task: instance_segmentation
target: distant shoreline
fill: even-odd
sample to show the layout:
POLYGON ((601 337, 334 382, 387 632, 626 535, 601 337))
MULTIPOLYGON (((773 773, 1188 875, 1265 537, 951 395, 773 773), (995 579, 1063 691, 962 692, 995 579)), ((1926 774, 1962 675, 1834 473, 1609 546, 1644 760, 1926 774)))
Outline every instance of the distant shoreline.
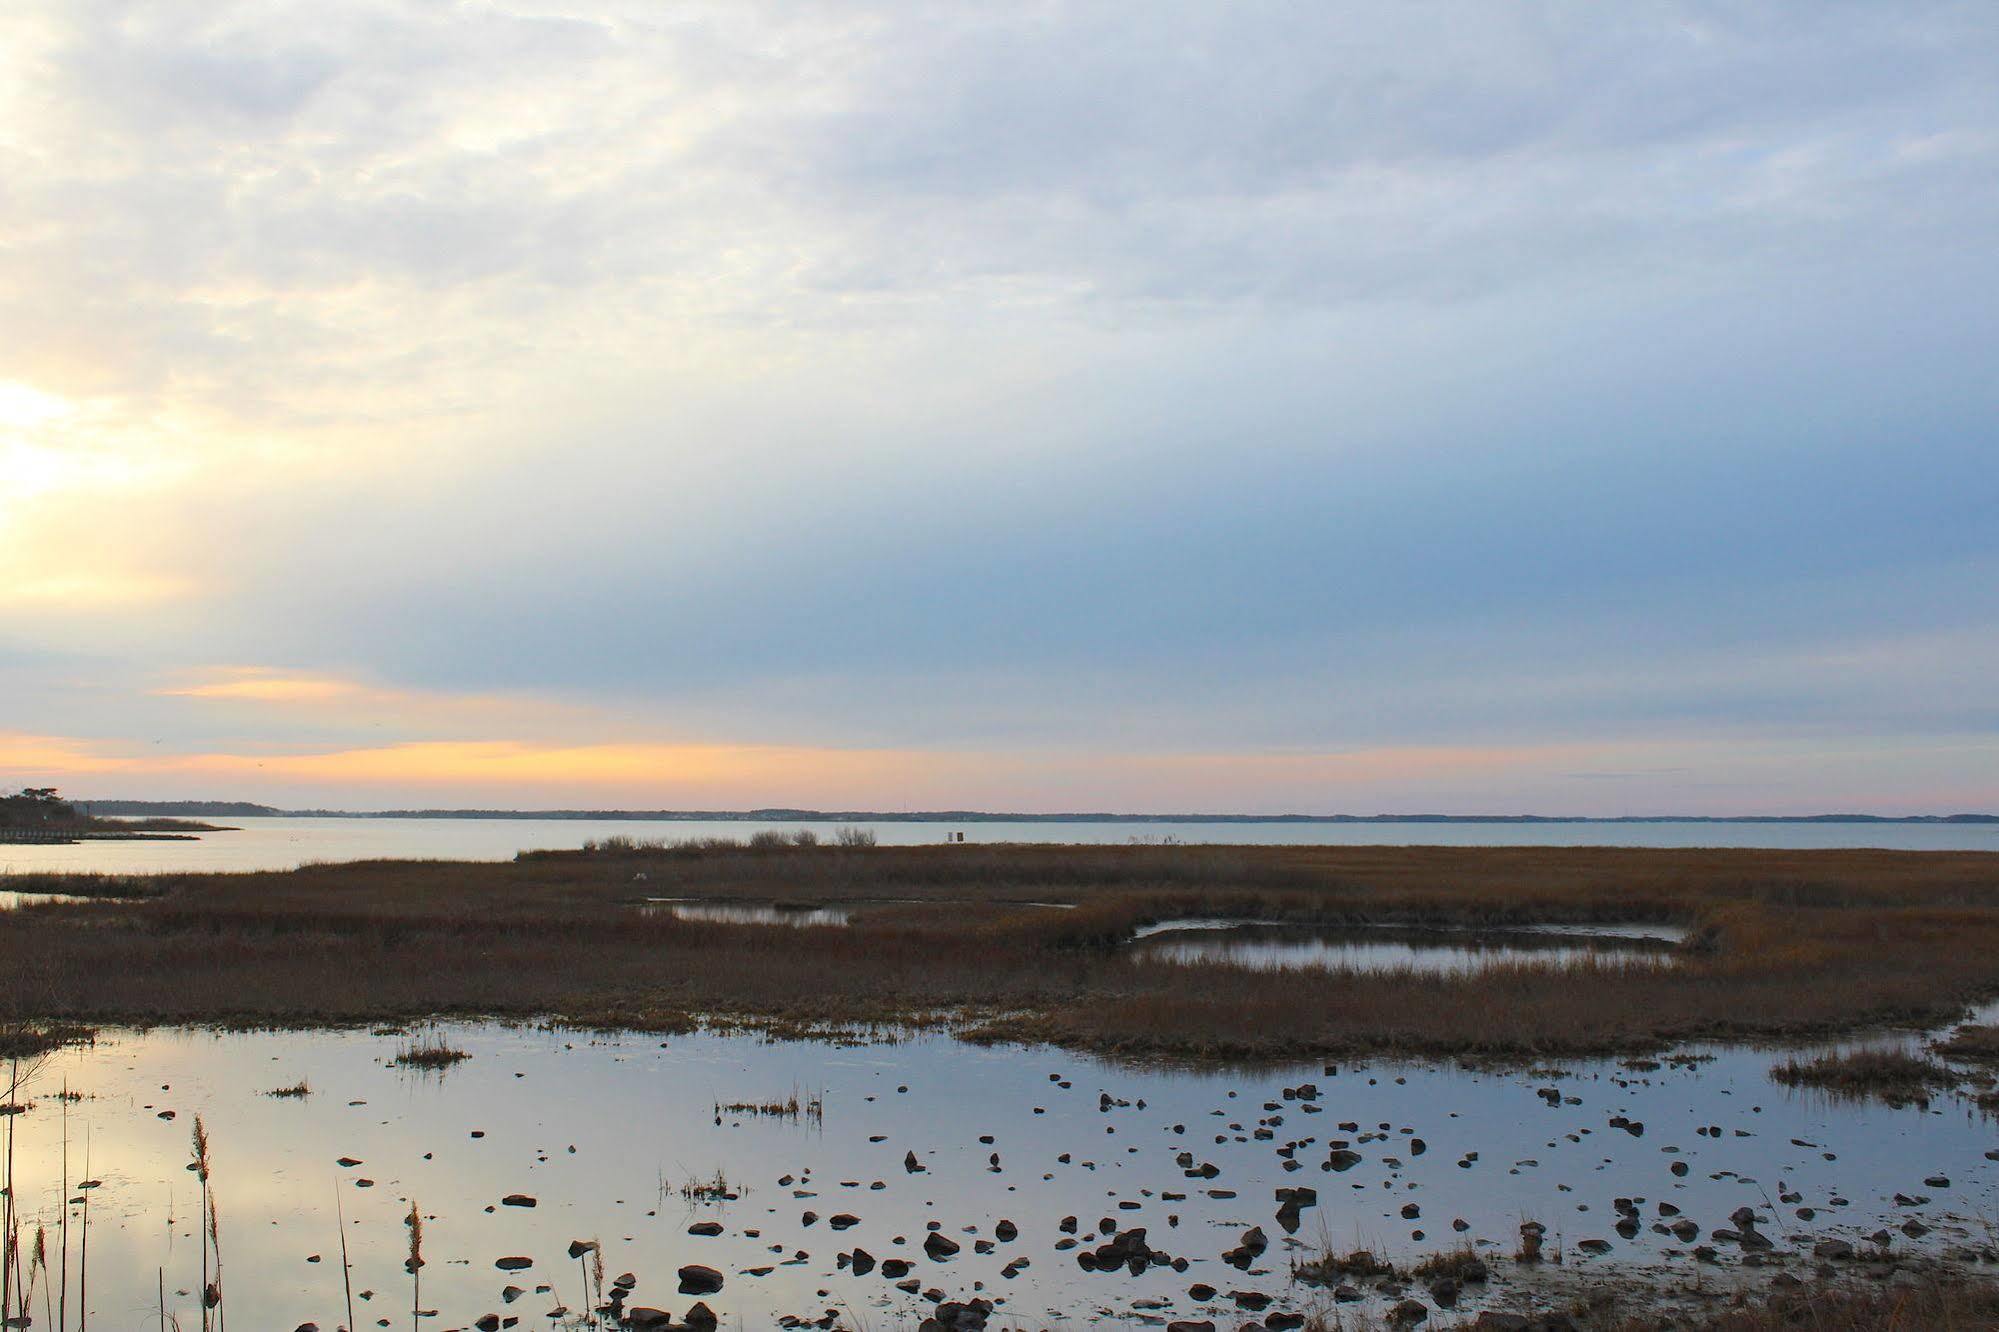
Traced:
POLYGON ((245 802, 100 800, 75 802, 94 817, 157 817, 161 816, 255 818, 526 820, 565 821, 802 823, 940 823, 1281 824, 1306 825, 1378 824, 1554 825, 1571 824, 1851 824, 1962 825, 1999 824, 1999 814, 1980 813, 1892 816, 1858 813, 1788 815, 1693 816, 1668 814, 1611 816, 1386 814, 1229 814, 1195 813, 1147 814, 1091 812, 1026 813, 954 810, 899 812, 846 810, 834 811, 782 808, 721 811, 651 810, 603 810, 407 809, 364 811, 280 808, 245 802))
POLYGON ((226 826, 190 823, 172 829, 135 826, 129 829, 103 826, 42 828, 22 827, 0 827, 0 845, 74 845, 89 841, 140 842, 199 842, 201 834, 237 830, 226 826))

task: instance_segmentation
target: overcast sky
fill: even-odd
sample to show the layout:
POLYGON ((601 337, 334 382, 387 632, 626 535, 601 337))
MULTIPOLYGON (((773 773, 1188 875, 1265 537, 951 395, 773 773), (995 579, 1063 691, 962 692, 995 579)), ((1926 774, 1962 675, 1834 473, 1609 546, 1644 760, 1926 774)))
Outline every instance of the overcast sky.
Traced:
POLYGON ((778 3, 27 1, 0 8, 0 784, 57 784, 81 796, 254 798, 276 803, 1610 813, 1999 810, 1999 8, 1987 3, 778 3))

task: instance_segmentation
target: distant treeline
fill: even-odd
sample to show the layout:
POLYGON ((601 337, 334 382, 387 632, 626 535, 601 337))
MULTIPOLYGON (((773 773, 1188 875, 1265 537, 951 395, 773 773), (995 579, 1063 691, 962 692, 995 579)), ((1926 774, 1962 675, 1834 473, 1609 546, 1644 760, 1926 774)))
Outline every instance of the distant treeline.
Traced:
POLYGON ((72 802, 81 810, 92 816, 106 817, 161 816, 185 816, 268 817, 285 816, 291 812, 264 805, 246 802, 193 800, 185 801, 93 800, 72 802))
POLYGON ((1605 817, 1577 816, 1401 814, 1356 815, 1171 813, 1149 814, 1094 812, 1032 813, 955 810, 919 811, 830 811, 782 808, 743 810, 590 810, 410 809, 367 811, 319 809, 283 809, 249 802, 102 800, 76 803, 93 816, 164 816, 514 820, 881 823, 886 822, 1018 823, 1313 824, 1632 824, 1636 823, 1765 824, 1863 823, 1874 824, 1999 824, 1999 814, 1889 816, 1855 813, 1784 816, 1713 816, 1643 815, 1605 817))

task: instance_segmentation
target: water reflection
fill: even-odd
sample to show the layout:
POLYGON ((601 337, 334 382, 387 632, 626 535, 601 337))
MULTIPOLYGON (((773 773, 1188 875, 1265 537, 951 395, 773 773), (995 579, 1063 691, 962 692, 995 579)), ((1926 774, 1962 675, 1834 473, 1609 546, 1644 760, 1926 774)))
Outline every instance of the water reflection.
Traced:
POLYGON ((1130 949, 1134 957, 1172 963, 1220 963, 1258 970, 1309 968, 1461 975, 1506 965, 1530 964, 1554 967, 1589 959, 1651 966, 1671 962, 1674 926, 1551 926, 1494 933, 1460 930, 1335 927, 1213 919, 1182 919, 1154 923, 1137 931, 1130 949))
POLYGON ((79 903, 95 901, 116 900, 57 893, 8 891, 0 891, 0 911, 18 909, 22 907, 50 903, 79 903))
MULTIPOLYGON (((577 848, 587 841, 619 836, 642 838, 746 837, 759 831, 831 833, 828 824, 756 821, 256 817, 237 820, 235 829, 186 842, 92 840, 70 845, 0 845, 0 871, 172 872, 289 869, 304 863, 386 859, 506 860, 524 849, 577 848)), ((1457 823, 1226 823, 1180 824, 1003 822, 968 824, 945 820, 860 823, 884 845, 938 844, 962 830, 971 843, 1048 842, 1120 845, 1135 841, 1200 845, 1297 845, 1601 846, 1811 848, 1872 847, 1918 850, 1989 850, 1999 846, 1999 824, 1839 824, 1583 823, 1561 824, 1457 823)))
POLYGON ((678 919, 716 923, 754 925, 780 925, 796 927, 821 926, 844 926, 851 922, 846 909, 821 907, 792 907, 779 904, 751 904, 698 901, 690 899, 650 898, 640 909, 647 914, 666 914, 678 919))
POLYGON ((453 1327, 495 1312, 547 1327, 551 1309, 583 1303, 572 1241, 600 1240, 607 1271, 637 1276, 632 1303, 685 1311, 677 1269, 698 1262, 723 1274, 723 1290, 704 1298, 732 1326, 850 1310, 843 1325, 913 1326, 929 1305, 877 1269, 859 1276, 839 1259, 859 1247, 959 1299, 980 1288, 1028 1326, 1094 1313, 1130 1321, 1142 1300, 1167 1317, 1234 1315, 1188 1295, 1191 1283, 1273 1294, 1276 1308, 1309 1311, 1323 1295, 1291 1287, 1288 1262, 1305 1239, 1372 1245, 1401 1260, 1469 1240, 1507 1253, 1523 1217, 1541 1220, 1577 1263, 1684 1264, 1687 1245, 1662 1229, 1665 1201, 1707 1231, 1749 1205, 1783 1250, 1919 1219, 1930 1231, 1897 1247, 1940 1247, 1978 1239, 1999 1198, 1995 1127, 1954 1099, 1905 1110, 1788 1094, 1767 1081, 1768 1051, 1718 1050, 1712 1062, 1595 1062, 1521 1075, 1416 1065, 1209 1073, 1114 1067, 1047 1050, 972 1047, 937 1035, 859 1048, 714 1035, 604 1039, 478 1025, 443 1032, 471 1057, 439 1077, 417 1078, 391 1064, 404 1038, 364 1033, 108 1033, 95 1048, 62 1052, 38 1073, 16 1125, 15 1172, 27 1231, 62 1214, 62 1141, 71 1151, 70 1197, 83 1173, 103 1181, 92 1200, 90 1303, 102 1326, 152 1326, 162 1268, 169 1317, 197 1326, 198 1262, 188 1130, 200 1114, 211 1138, 229 1312, 245 1328, 343 1322, 337 1189, 366 1319, 409 1309, 405 1217, 414 1201, 426 1221, 422 1303, 453 1327), (1148 1227, 1152 1244, 1189 1262, 1132 1276, 1082 1272, 1061 1222, 1148 1227), (821 1123, 715 1108, 785 1101, 803 1088, 824 1105, 821 1123), (1273 1219, 1275 1189, 1306 1184, 1319 1198, 1293 1237, 1273 1219), (1250 1224, 1266 1228, 1272 1249, 1245 1273, 1220 1261, 1250 1224), (939 1262, 922 1249, 932 1221, 961 1251, 939 1262), (1641 1199, 1643 1226, 1619 1229, 1618 1197, 1641 1199), (1611 1245, 1604 1259, 1577 1253, 1584 1238, 1611 1245), (84 1096, 67 1107, 53 1094, 66 1084, 84 1096))

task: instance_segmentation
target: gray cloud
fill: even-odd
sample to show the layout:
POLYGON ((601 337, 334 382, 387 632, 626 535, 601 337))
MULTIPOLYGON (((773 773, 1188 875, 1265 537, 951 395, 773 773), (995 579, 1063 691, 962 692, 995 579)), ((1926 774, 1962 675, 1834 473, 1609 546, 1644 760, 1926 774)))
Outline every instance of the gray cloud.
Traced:
MULTIPOLYGON (((39 653, 88 652, 129 689, 161 671, 231 661, 333 667, 416 687, 602 699, 679 730, 855 742, 1254 746, 1667 732, 1991 736, 1995 720, 1963 675, 1991 663, 1999 476, 1990 465, 1999 210, 1999 28, 1979 8, 1945 4, 1502 8, 1482 5, 563 6, 383 3, 344 6, 60 4, 20 24, 13 135, 0 130, 0 376, 109 401, 136 422, 123 447, 183 451, 194 479, 163 494, 58 496, 31 516, 55 534, 92 520, 205 595, 108 624, 0 608, 0 627, 39 653)), ((47 686, 45 717, 82 715, 47 686)))

